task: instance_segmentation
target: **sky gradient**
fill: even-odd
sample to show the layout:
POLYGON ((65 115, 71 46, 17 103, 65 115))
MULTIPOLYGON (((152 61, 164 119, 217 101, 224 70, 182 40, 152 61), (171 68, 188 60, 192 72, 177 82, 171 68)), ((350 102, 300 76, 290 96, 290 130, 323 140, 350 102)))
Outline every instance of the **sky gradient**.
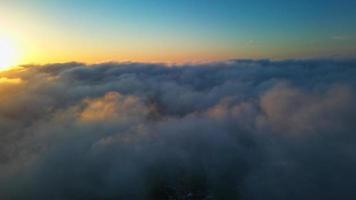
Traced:
POLYGON ((154 0, 150 1, 124 0, 89 1, 85 0, 66 1, 54 0, 5 0, 0 2, 0 33, 8 35, 20 46, 21 56, 19 63, 40 63, 77 61, 91 63, 109 61, 172 62, 187 62, 220 60, 240 58, 268 58, 275 59, 298 58, 331 57, 348 57, 356 55, 356 1, 350 0, 280 1, 276 0, 260 1, 228 0, 222 1, 204 0, 191 1, 185 0, 154 0))
POLYGON ((213 0, 0 0, 0 200, 170 200, 304 200, 355 199, 356 173, 356 0, 213 0))

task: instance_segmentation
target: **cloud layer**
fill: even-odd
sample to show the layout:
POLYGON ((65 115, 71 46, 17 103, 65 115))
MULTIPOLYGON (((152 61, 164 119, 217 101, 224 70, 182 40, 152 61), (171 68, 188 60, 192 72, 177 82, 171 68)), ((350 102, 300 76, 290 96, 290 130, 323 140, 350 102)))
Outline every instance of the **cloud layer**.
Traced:
POLYGON ((349 199, 355 196, 356 175, 354 167, 356 163, 356 60, 297 60, 293 61, 245 60, 201 64, 168 66, 159 64, 131 63, 109 63, 94 65, 74 63, 28 66, 0 73, 0 199, 44 199, 67 200, 90 199, 263 199, 349 199))

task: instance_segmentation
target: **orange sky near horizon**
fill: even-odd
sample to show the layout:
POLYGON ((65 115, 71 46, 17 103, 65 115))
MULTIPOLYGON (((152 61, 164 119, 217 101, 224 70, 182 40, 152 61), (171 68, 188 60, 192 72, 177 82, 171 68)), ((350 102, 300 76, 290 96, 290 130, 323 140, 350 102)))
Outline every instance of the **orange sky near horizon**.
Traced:
POLYGON ((40 64, 62 62, 74 62, 93 63, 113 61, 120 62, 130 61, 135 62, 157 62, 178 63, 203 62, 236 59, 270 59, 311 58, 338 56, 356 56, 356 29, 350 25, 353 17, 353 10, 338 4, 332 7, 336 17, 326 12, 329 8, 317 3, 313 6, 319 11, 311 13, 301 5, 299 12, 306 12, 304 17, 294 14, 296 8, 289 4, 279 5, 264 8, 246 3, 246 12, 234 12, 241 5, 234 1, 223 4, 212 1, 208 8, 204 2, 193 4, 189 1, 185 2, 181 1, 173 2, 160 1, 144 4, 140 1, 110 2, 75 1, 4 0, 0 1, 0 40, 6 41, 7 47, 2 47, 2 58, 6 61, 0 61, 0 65, 40 64), (275 6, 280 6, 291 11, 290 15, 275 10, 275 6), (13 50, 11 62, 7 53, 13 50), (276 15, 282 20, 276 21, 276 15), (337 15, 340 11, 345 15, 337 15), (307 16, 309 20, 303 19, 307 16))

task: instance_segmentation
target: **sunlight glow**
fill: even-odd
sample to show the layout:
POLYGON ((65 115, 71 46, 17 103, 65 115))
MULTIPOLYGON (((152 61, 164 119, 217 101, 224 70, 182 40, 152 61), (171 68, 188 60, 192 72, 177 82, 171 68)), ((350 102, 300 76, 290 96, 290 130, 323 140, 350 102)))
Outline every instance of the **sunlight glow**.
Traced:
POLYGON ((0 71, 3 70, 5 70, 9 68, 14 65, 16 65, 20 58, 20 54, 18 50, 18 48, 15 42, 13 41, 8 37, 4 36, 0 34, 0 71))

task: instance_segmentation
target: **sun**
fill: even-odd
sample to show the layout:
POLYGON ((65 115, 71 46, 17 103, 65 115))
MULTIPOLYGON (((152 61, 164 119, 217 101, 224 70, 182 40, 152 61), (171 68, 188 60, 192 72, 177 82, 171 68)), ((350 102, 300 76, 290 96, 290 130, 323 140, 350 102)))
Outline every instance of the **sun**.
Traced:
POLYGON ((16 43, 14 41, 7 37, 3 36, 0 33, 0 71, 3 70, 5 70, 9 68, 14 65, 16 65, 18 61, 20 56, 18 50, 16 43))

